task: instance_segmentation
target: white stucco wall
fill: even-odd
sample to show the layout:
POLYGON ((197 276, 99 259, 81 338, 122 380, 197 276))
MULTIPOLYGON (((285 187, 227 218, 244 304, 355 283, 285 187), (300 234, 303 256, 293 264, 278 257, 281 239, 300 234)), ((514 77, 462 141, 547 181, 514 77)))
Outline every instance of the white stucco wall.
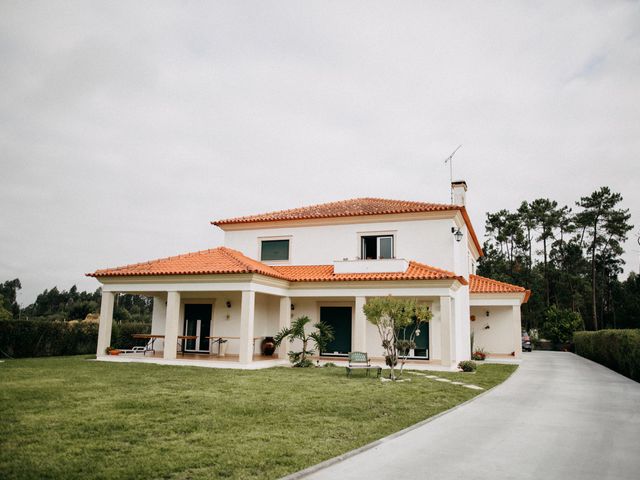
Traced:
POLYGON ((456 352, 454 357, 456 362, 470 359, 471 352, 470 349, 470 321, 469 290, 469 286, 462 286, 454 295, 454 301, 455 305, 454 309, 455 319, 455 346, 456 352))
MULTIPOLYGON (((232 230, 225 232, 225 246, 242 252, 251 258, 260 259, 260 241, 271 237, 290 238, 290 260, 284 264, 301 265, 330 264, 335 260, 354 259, 360 256, 360 235, 391 233, 395 236, 395 257, 413 260, 455 272, 466 277, 468 273, 468 256, 466 224, 457 225, 454 219, 433 219, 369 223, 271 228, 248 230, 232 230), (461 242, 456 242, 450 229, 460 227, 465 235, 461 242)), ((271 262, 277 264, 283 262, 271 262)))
POLYGON ((489 353, 500 354, 511 354, 511 352, 519 353, 521 345, 517 334, 520 330, 519 319, 515 318, 513 312, 514 307, 510 306, 483 306, 481 307, 471 307, 471 315, 475 315, 476 321, 470 322, 471 329, 474 333, 474 349, 482 348, 489 353), (489 311, 489 316, 485 315, 489 311))
MULTIPOLYGON (((152 323, 151 334, 164 335, 165 331, 166 311, 166 297, 161 295, 153 297, 152 323)), ((154 349, 159 352, 164 351, 164 342, 161 338, 154 341, 154 349)))

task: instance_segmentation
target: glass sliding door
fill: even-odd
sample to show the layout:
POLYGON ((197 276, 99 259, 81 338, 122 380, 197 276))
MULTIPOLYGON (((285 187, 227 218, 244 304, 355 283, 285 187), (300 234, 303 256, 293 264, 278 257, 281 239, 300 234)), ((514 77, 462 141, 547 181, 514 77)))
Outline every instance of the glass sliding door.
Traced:
POLYGON ((189 336, 196 336, 196 339, 184 340, 184 351, 195 353, 209 353, 210 349, 210 341, 205 337, 210 336, 211 328, 212 308, 212 304, 185 304, 185 312, 184 335, 189 336))

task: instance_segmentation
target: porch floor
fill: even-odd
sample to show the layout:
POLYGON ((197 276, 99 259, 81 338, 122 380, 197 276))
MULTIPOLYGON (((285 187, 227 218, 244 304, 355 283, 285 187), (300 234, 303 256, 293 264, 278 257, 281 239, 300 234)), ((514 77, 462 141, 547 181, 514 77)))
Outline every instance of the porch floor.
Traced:
POLYGON ((251 370, 269 368, 277 366, 285 366, 289 365, 288 359, 279 359, 276 355, 272 356, 253 355, 253 363, 245 364, 240 364, 238 355, 228 355, 221 357, 216 355, 200 354, 178 354, 175 360, 165 360, 162 352, 144 354, 138 354, 103 355, 97 356, 96 360, 120 363, 145 363, 165 365, 188 366, 194 366, 212 368, 251 370))

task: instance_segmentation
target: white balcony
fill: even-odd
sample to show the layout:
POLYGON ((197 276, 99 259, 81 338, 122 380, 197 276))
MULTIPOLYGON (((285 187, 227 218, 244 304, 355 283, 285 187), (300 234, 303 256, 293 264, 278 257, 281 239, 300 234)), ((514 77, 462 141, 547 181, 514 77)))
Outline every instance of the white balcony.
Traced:
POLYGON ((334 274, 355 273, 392 273, 405 272, 409 266, 409 262, 404 259, 391 259, 363 260, 358 259, 354 260, 338 260, 334 261, 334 274))

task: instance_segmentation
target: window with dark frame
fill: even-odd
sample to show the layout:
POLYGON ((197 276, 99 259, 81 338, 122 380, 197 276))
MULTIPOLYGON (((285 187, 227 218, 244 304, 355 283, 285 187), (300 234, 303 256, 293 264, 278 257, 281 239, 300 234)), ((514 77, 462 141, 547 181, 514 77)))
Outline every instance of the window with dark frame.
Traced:
POLYGON ((394 258, 394 239, 393 235, 376 235, 372 236, 361 236, 361 258, 366 260, 369 259, 389 259, 394 258))
POLYGON ((283 261, 289 260, 289 242, 288 238, 283 240, 263 240, 261 243, 261 261, 283 261))

